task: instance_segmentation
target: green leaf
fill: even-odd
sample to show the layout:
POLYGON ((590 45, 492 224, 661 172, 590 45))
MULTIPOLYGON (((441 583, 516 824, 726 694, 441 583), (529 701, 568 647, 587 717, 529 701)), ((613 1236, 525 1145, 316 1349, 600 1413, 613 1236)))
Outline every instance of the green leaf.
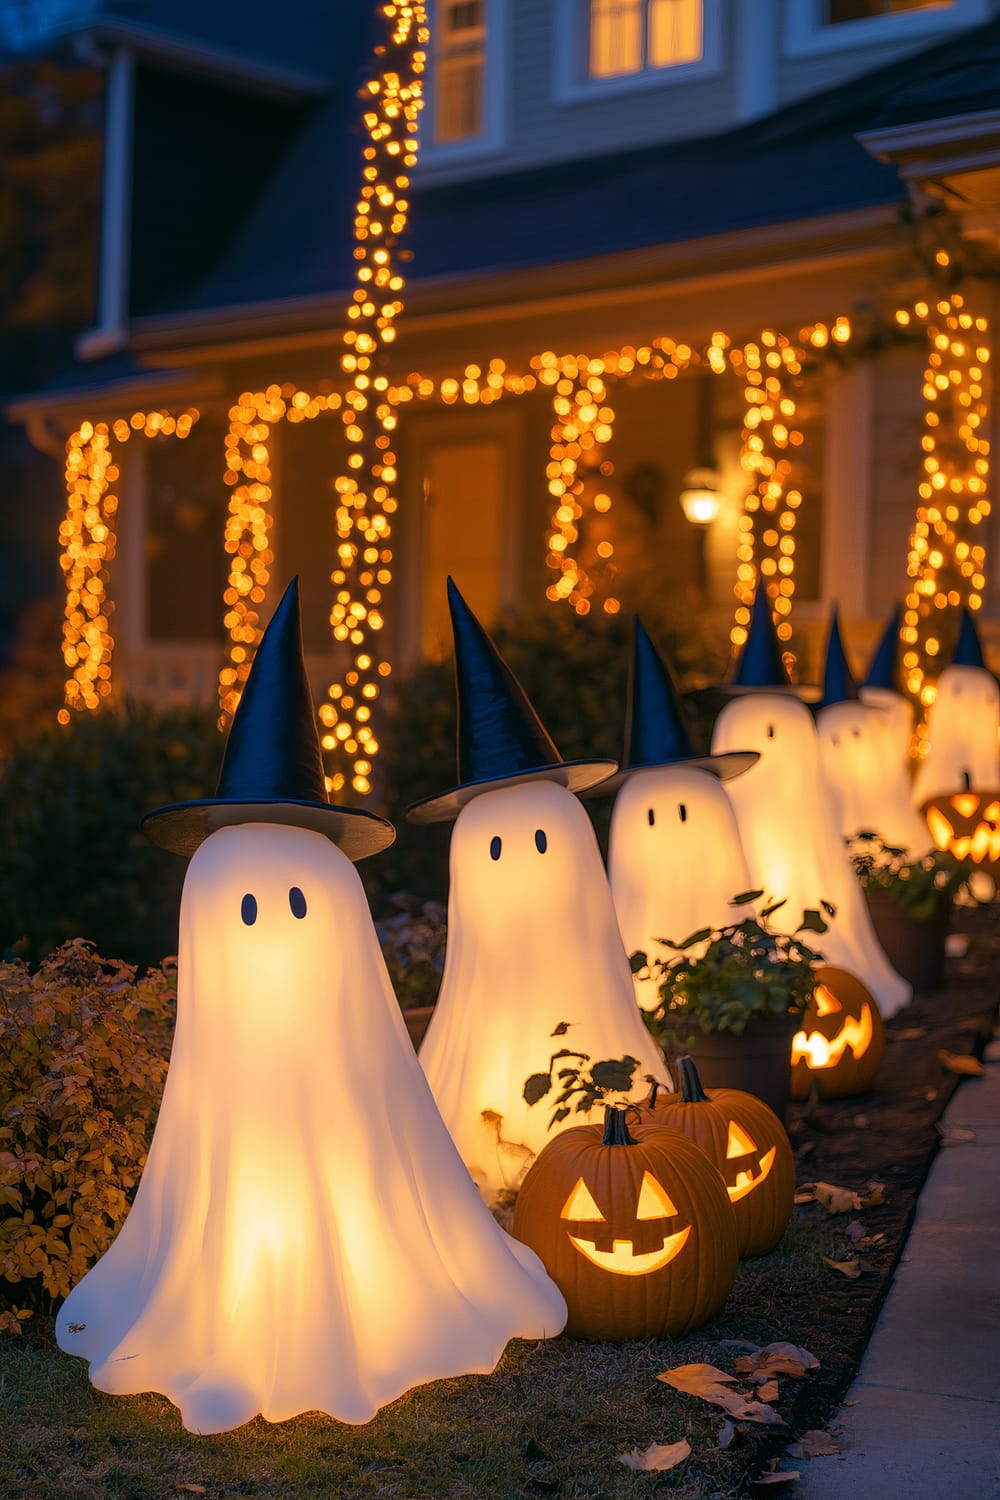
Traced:
POLYGON ((532 1106, 541 1100, 550 1090, 552 1081, 549 1073, 536 1073, 526 1080, 523 1089, 523 1097, 528 1105, 532 1106))
POLYGON ((747 905, 752 903, 759 899, 763 894, 763 890, 753 890, 741 893, 731 898, 728 904, 735 906, 747 905))
POLYGON ((618 1060, 607 1060, 594 1064, 591 1070, 591 1077, 595 1089, 601 1092, 625 1092, 631 1088, 634 1074, 639 1065, 639 1060, 630 1055, 618 1060))
POLYGON ((570 1106, 562 1106, 553 1111, 548 1127, 549 1131, 571 1113, 570 1106))
POLYGON ((712 928, 708 927, 704 927, 691 934, 682 942, 678 944, 670 944, 670 946, 675 948, 679 951, 683 952, 699 943, 706 941, 712 934, 712 928))

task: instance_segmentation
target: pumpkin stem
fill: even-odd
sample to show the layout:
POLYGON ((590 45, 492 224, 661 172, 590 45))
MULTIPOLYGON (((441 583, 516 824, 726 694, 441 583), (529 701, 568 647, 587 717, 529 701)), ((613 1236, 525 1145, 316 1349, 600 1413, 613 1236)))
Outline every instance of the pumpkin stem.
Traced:
POLYGON ((680 1098, 683 1103, 710 1102, 709 1096, 705 1091, 701 1083, 693 1057, 687 1055, 676 1060, 676 1065, 680 1082, 680 1098))
POLYGON ((602 1144, 606 1146, 619 1145, 628 1146, 638 1144, 628 1130, 625 1109, 608 1104, 605 1109, 605 1124, 602 1144))

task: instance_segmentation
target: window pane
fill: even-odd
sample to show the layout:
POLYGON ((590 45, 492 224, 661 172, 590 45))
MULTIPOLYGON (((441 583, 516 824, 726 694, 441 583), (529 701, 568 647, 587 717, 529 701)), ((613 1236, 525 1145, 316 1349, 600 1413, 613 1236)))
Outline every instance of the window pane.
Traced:
POLYGON ((444 7, 442 19, 442 29, 448 37, 454 37, 456 33, 479 31, 484 25, 483 0, 453 0, 444 7))
POLYGON ((590 53, 590 77, 609 77, 638 72, 642 66, 643 0, 591 0, 590 53))
POLYGON ((437 65, 435 127, 435 139, 440 142, 453 142, 478 137, 482 131, 482 96, 483 56, 479 49, 440 59, 437 65))
POLYGON ((954 0, 826 0, 825 15, 826 24, 832 25, 884 14, 920 10, 937 10, 950 8, 954 0))
POLYGON ((658 67, 697 60, 702 56, 702 0, 649 0, 649 20, 648 59, 650 67, 658 67))

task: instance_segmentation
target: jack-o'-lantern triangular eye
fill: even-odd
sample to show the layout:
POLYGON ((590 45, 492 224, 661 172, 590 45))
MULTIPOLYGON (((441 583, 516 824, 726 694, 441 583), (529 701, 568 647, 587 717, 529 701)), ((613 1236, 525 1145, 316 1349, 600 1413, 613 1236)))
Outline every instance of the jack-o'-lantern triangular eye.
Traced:
POLYGON ((636 1213, 637 1220, 670 1217, 675 1216, 678 1210, 666 1191, 647 1169, 644 1174, 638 1201, 636 1213))
POLYGON ((576 1221, 603 1221, 605 1217, 601 1212, 584 1181, 580 1178, 566 1201, 561 1213, 561 1218, 576 1221))
POLYGON ((730 1121, 726 1154, 727 1160, 748 1155, 756 1150, 756 1144, 746 1131, 735 1121, 730 1121))
POLYGON ((824 984, 818 984, 815 989, 813 999, 813 1005, 818 1016, 820 1017, 839 1012, 843 1009, 842 1004, 830 990, 824 984))

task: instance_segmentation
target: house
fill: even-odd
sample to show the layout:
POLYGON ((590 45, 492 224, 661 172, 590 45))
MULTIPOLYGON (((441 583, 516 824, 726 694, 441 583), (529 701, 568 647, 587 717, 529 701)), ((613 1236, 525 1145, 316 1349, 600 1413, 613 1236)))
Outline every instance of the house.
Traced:
MULTIPOLYGON (((989 439, 997 424, 988 389, 989 330, 1000 316, 1000 3, 996 0, 430 0, 425 102, 389 313, 358 282, 356 211, 366 134, 357 93, 385 36, 383 8, 358 0, 337 7, 300 0, 286 29, 260 4, 146 0, 126 8, 80 0, 54 29, 106 65, 106 136, 98 316, 65 380, 21 398, 12 410, 44 442, 68 443, 68 703, 84 708, 119 690, 165 698, 215 694, 224 647, 223 707, 231 706, 256 640, 256 612, 293 570, 302 574, 306 641, 329 732, 366 766, 368 705, 388 672, 447 649, 444 576, 453 571, 480 616, 543 599, 581 613, 669 606, 739 635, 757 568, 772 588, 781 631, 810 662, 835 599, 855 650, 867 648, 892 602, 907 594, 906 675, 926 696, 959 599, 1000 614, 1000 579, 986 567, 997 539, 988 499, 989 439), (399 331, 379 352, 382 484, 390 504, 361 544, 352 532, 350 406, 360 386, 345 335, 351 302, 364 318, 399 331)), ((420 47, 415 32, 378 67, 404 70, 420 47)), ((420 4, 388 7, 419 22, 420 4)))

